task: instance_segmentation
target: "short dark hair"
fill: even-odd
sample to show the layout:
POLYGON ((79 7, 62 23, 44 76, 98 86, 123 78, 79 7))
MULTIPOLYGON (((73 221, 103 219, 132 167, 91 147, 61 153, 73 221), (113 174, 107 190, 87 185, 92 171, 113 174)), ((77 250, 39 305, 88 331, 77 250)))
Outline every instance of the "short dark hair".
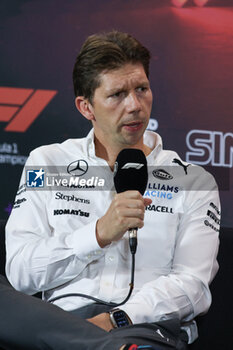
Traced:
POLYGON ((130 35, 131 34, 115 31, 110 31, 112 32, 96 34, 89 36, 84 43, 76 59, 73 71, 73 83, 75 96, 83 96, 91 102, 97 87, 100 86, 100 73, 120 68, 127 63, 141 63, 143 66, 147 77, 149 77, 149 71, 150 53, 148 49, 143 46, 140 42, 130 35))

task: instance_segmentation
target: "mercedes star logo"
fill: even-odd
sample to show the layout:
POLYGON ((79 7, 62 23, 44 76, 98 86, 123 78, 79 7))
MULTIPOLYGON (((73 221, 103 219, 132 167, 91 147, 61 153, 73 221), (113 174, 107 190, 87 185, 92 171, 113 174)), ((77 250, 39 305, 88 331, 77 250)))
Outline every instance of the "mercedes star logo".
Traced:
POLYGON ((84 160, 76 160, 68 165, 67 170, 68 173, 74 176, 81 176, 85 174, 87 172, 88 168, 88 163, 84 160))

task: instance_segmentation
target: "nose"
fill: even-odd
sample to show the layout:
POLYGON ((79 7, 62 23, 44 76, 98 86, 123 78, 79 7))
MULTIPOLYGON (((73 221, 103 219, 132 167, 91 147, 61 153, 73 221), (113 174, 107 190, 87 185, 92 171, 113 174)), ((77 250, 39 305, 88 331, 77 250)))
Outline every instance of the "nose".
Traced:
POLYGON ((136 93, 134 92, 130 92, 132 93, 129 93, 126 99, 126 105, 127 111, 128 113, 139 112, 141 109, 141 104, 139 99, 136 93))

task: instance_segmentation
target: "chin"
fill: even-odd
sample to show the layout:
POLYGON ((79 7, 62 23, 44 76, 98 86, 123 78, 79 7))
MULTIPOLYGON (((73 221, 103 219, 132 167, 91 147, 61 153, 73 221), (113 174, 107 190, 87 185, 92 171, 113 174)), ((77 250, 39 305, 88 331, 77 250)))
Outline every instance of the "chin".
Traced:
POLYGON ((141 140, 143 144, 143 132, 142 135, 141 134, 139 138, 138 136, 136 137, 134 136, 125 138, 125 140, 124 144, 132 147, 133 146, 137 146, 137 144, 141 143, 141 140))

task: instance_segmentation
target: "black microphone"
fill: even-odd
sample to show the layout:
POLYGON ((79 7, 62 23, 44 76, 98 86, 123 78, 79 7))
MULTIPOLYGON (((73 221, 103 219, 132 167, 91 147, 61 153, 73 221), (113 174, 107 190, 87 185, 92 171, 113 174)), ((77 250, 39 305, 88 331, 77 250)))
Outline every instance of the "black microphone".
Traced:
MULTIPOLYGON (((114 183, 117 193, 120 193, 129 190, 137 190, 143 195, 145 191, 147 185, 148 177, 147 162, 146 158, 144 154, 141 150, 137 149, 123 149, 118 155, 114 167, 114 183)), ((137 243, 137 232, 138 228, 133 228, 128 230, 129 232, 129 241, 131 253, 134 254, 136 253, 137 243)))

